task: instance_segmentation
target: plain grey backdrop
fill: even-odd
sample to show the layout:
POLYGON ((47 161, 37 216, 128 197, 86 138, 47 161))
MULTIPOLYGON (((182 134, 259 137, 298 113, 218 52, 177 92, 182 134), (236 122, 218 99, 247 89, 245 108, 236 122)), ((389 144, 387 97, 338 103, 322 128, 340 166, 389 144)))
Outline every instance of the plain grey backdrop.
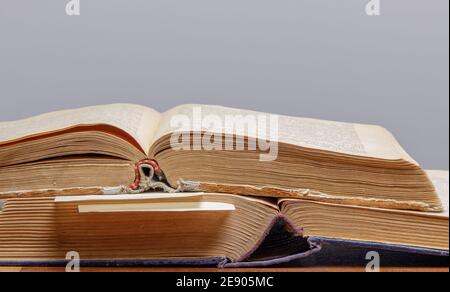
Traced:
POLYGON ((88 105, 119 102, 140 103, 162 111, 182 103, 198 103, 217 104, 283 114, 355 122, 380 124, 391 130, 411 155, 427 168, 449 169, 449 0, 381 0, 381 16, 371 18, 364 13, 367 0, 81 0, 81 17, 70 17, 65 15, 65 5, 70 0, 0 0, 0 121, 14 120, 45 112, 88 105))

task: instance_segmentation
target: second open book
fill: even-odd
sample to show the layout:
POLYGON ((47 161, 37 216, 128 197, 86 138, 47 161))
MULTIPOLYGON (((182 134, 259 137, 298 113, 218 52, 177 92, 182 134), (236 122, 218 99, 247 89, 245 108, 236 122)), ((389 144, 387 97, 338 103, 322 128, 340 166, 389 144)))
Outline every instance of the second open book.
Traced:
POLYGON ((306 257, 320 251, 322 241, 344 240, 346 245, 370 246, 370 250, 377 248, 433 255, 448 255, 449 243, 448 196, 448 172, 430 171, 430 175, 445 205, 445 213, 435 213, 386 209, 294 199, 275 199, 214 193, 186 193, 180 194, 154 193, 117 195, 49 196, 6 199, 0 209, 0 265, 44 264, 49 265, 63 263, 68 252, 76 251, 84 263, 99 265, 161 265, 165 264, 176 265, 218 265, 222 267, 257 266, 281 263, 306 257))
POLYGON ((334 122, 277 115, 275 125, 271 115, 267 114, 215 106, 181 105, 162 114, 148 107, 126 104, 113 104, 51 113, 20 121, 0 123, 0 199, 5 198, 56 193, 78 194, 97 192, 138 192, 156 188, 170 190, 200 191, 287 198, 304 198, 314 201, 349 204, 362 206, 435 212, 441 212, 443 208, 434 187, 425 171, 408 155, 388 131, 378 126, 334 122), (220 126, 211 119, 227 120, 227 117, 261 119, 267 121, 268 130, 264 133, 243 128, 231 128, 225 123, 220 126), (209 148, 202 147, 195 149, 196 139, 205 142, 205 134, 209 143, 212 138, 221 143, 209 148), (174 148, 174 143, 190 136, 189 147, 174 148), (276 128, 276 141, 270 141, 270 127, 276 128), (250 149, 252 140, 259 146, 265 141, 274 143, 250 149), (188 126, 180 127, 182 121, 192 121, 188 126), (218 139, 231 134, 232 139, 218 139), (197 114, 203 118, 199 125, 197 114), (271 160, 263 156, 273 155, 271 160), (276 145, 276 151, 269 148, 276 145))

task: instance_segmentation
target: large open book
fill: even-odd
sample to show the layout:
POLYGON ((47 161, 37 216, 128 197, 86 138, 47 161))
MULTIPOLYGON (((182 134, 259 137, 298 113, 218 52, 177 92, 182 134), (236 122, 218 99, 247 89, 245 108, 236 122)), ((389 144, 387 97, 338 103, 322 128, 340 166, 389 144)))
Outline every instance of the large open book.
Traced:
POLYGON ((216 193, 190 193, 178 194, 156 193, 117 195, 98 195, 10 198, 3 201, 0 213, 0 264, 64 264, 67 252, 76 251, 83 262, 98 264, 138 264, 159 265, 166 264, 187 265, 200 264, 227 267, 276 264, 306 257, 320 251, 322 240, 341 240, 349 244, 376 246, 410 252, 448 256, 449 243, 448 192, 448 172, 432 171, 430 175, 445 206, 445 212, 435 213, 387 209, 320 202, 301 199, 272 199, 216 193))
POLYGON ((313 202, 434 212, 442 212, 442 205, 428 175, 402 148, 392 135, 382 127, 281 116, 274 119, 272 115, 215 106, 182 105, 163 113, 142 106, 126 104, 114 104, 57 112, 18 121, 0 123, 0 199, 26 197, 39 195, 135 193, 155 189, 170 191, 190 191, 305 199, 318 208, 313 202), (231 127, 226 122, 221 126, 217 119, 227 120, 227 116, 242 119, 251 124, 252 118, 269 122, 268 126, 277 134, 275 142, 269 132, 253 131, 251 127, 231 127), (200 112, 207 122, 196 122, 196 115, 200 112), (191 125, 179 127, 182 120, 193 121, 191 125), (199 141, 208 142, 209 147, 198 147, 199 141), (188 149, 185 140, 189 136, 188 149))

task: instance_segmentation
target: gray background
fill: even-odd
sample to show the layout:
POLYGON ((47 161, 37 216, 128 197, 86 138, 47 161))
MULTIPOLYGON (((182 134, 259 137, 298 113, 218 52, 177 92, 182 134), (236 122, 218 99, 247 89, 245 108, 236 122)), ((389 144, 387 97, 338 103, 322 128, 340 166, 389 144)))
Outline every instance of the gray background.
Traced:
POLYGON ((48 111, 102 103, 127 102, 148 105, 162 111, 181 103, 202 103, 223 105, 291 115, 345 121, 380 124, 391 130, 412 156, 428 168, 449 169, 449 0, 381 0, 383 14, 379 17, 368 17, 363 10, 368 0, 182 0, 81 0, 81 17, 69 17, 65 15, 66 0, 0 0, 0 121, 13 120, 48 111))

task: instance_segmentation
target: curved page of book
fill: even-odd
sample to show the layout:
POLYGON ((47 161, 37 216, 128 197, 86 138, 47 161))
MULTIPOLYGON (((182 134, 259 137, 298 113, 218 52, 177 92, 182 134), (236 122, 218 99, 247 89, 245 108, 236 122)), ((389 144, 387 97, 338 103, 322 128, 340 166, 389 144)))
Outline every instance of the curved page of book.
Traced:
POLYGON ((437 212, 443 210, 435 190, 427 175, 422 169, 403 149, 389 132, 378 126, 352 124, 279 116, 275 125, 278 135, 277 140, 269 144, 277 149, 261 150, 259 136, 249 132, 249 127, 232 128, 223 124, 220 132, 218 125, 192 124, 190 131, 178 132, 172 128, 173 117, 186 116, 190 120, 197 120, 192 115, 199 106, 204 117, 213 116, 225 121, 229 117, 240 117, 246 121, 257 120, 262 114, 267 122, 272 115, 219 107, 188 105, 178 107, 163 114, 160 125, 149 155, 155 158, 166 175, 169 183, 175 188, 183 181, 199 185, 198 190, 217 192, 236 192, 240 194, 247 194, 245 186, 279 188, 288 191, 297 190, 299 194, 305 191, 317 193, 323 198, 353 198, 358 204, 393 206, 398 208, 437 212), (271 151, 275 154, 272 160, 263 160, 271 151), (180 142, 179 148, 173 148, 173 141, 188 140, 180 142), (205 141, 214 148, 204 149, 205 141), (195 149, 195 144, 201 148, 195 149))
POLYGON ((129 185, 134 181, 134 165, 139 161, 147 157, 146 152, 155 130, 159 122, 160 114, 149 108, 134 105, 122 104, 98 106, 52 113, 14 122, 0 122, 0 193, 56 189, 116 186, 129 185))

